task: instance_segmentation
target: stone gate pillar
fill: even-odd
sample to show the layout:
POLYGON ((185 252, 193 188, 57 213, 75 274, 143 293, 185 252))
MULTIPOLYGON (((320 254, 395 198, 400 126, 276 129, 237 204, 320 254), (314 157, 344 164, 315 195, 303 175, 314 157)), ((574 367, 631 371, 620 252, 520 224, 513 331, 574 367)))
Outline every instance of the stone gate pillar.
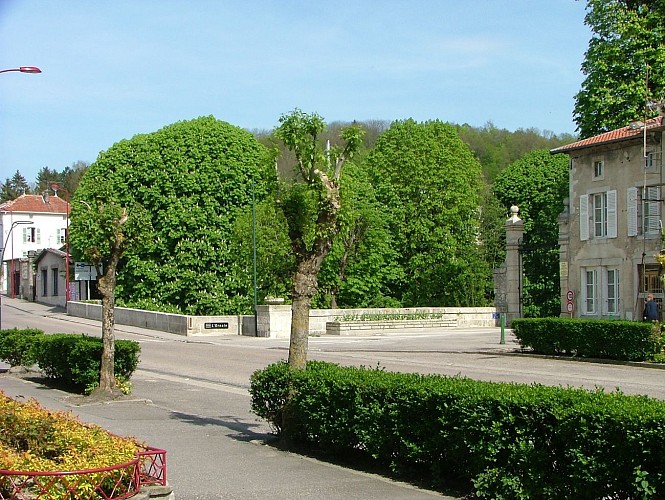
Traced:
POLYGON ((521 317, 521 305, 522 277, 520 249, 524 232, 524 224, 518 215, 519 210, 517 206, 511 206, 511 216, 505 221, 506 241, 505 282, 506 290, 505 294, 506 310, 506 323, 509 324, 516 318, 521 317))

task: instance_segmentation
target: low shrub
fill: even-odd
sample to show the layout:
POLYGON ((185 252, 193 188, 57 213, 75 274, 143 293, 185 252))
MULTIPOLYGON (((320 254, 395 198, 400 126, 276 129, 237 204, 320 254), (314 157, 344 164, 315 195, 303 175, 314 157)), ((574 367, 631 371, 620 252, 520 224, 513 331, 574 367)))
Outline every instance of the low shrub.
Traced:
POLYGON ((375 464, 399 476, 417 479, 437 489, 463 484, 479 498, 580 498, 661 498, 665 496, 665 403, 646 397, 569 388, 484 382, 458 377, 396 373, 375 369, 342 367, 329 363, 309 361, 306 370, 292 371, 286 363, 273 364, 252 374, 250 387, 252 412, 272 423, 280 436, 287 436, 295 446, 338 454, 358 453, 373 460, 375 464))
POLYGON ((37 329, 20 329, 14 328, 12 329, 0 330, 0 360, 4 361, 12 366, 31 366, 35 361, 29 357, 29 350, 35 336, 43 335, 44 331, 37 329))
MULTIPOLYGON (((75 389, 82 391, 98 382, 99 377, 103 344, 101 339, 83 335, 61 334, 56 334, 36 337, 29 354, 37 363, 45 376, 70 385, 75 389)), ((114 344, 114 372, 119 379, 126 381, 130 379, 139 362, 140 345, 136 342, 127 340, 116 340, 114 344)))
POLYGON ((665 345, 662 333, 659 325, 629 321, 588 320, 561 318, 522 318, 513 320, 511 327, 522 348, 530 348, 537 353, 551 355, 573 355, 583 357, 605 358, 629 361, 644 361, 656 359, 665 345))
MULTIPOLYGON (((33 400, 23 403, 12 400, 0 391, 0 427, 3 431, 0 435, 0 469, 25 472, 72 471, 109 467, 129 462, 135 459, 138 451, 145 449, 145 445, 132 439, 115 436, 95 425, 83 424, 70 413, 48 411, 33 400)), ((108 488, 108 493, 117 489, 117 481, 132 481, 133 477, 125 477, 122 469, 112 473, 71 476, 72 484, 76 484, 74 493, 58 481, 41 487, 48 487, 49 498, 55 499, 76 498, 107 498, 92 493, 95 485, 101 481, 101 489, 108 488)), ((0 476, 0 498, 14 498, 10 478, 0 476)), ((51 479, 45 476, 43 480, 48 483, 51 479)), ((41 479, 34 477, 35 482, 41 479)))

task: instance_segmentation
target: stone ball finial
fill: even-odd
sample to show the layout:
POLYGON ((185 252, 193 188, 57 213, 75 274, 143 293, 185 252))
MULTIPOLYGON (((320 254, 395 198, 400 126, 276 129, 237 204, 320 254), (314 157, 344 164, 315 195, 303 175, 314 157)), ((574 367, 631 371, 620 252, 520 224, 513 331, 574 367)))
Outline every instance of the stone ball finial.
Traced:
POLYGON ((518 215, 519 209, 516 205, 514 205, 510 207, 511 217, 508 219, 514 223, 520 221, 522 221, 521 220, 518 215))

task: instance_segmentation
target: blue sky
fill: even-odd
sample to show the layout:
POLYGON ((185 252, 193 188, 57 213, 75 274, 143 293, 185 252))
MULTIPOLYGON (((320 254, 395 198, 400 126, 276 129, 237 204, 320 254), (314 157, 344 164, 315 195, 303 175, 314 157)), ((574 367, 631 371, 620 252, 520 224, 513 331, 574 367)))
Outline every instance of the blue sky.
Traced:
POLYGON ((154 131, 174 122, 209 115, 250 130, 275 128, 280 116, 296 108, 321 114, 326 121, 431 119, 482 126, 488 122, 509 130, 533 127, 558 133, 576 131, 571 112, 583 78, 580 68, 591 32, 584 24, 585 0, 362 0, 326 2, 303 0, 0 0, 0 69, 29 65, 41 67, 43 74, 0 73, 0 181, 19 170, 30 183, 43 166, 61 170, 79 160, 93 163, 99 153, 118 141, 154 131))

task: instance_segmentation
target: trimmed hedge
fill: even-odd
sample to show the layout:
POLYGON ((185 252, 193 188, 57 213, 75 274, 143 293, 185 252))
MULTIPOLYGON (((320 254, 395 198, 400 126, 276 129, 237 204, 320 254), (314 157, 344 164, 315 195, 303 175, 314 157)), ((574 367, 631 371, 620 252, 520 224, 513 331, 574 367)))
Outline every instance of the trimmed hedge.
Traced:
POLYGON ((32 344, 34 336, 43 334, 44 332, 38 329, 21 329, 14 328, 6 330, 0 330, 0 359, 6 362, 12 366, 30 366, 35 363, 29 356, 29 349, 32 344))
MULTIPOLYGON (((82 389, 95 384, 99 381, 103 345, 101 339, 83 335, 55 334, 36 337, 30 349, 30 355, 36 362, 46 377, 72 384, 76 389, 82 389)), ((116 376, 124 380, 129 380, 138 365, 140 346, 137 342, 126 340, 116 340, 114 344, 114 371, 116 376)))
POLYGON ((613 498, 663 498, 665 494, 665 403, 647 397, 548 386, 483 382, 464 378, 387 372, 375 369, 343 367, 328 363, 309 361, 306 370, 292 372, 286 363, 276 363, 254 373, 251 378, 252 412, 272 423, 279 435, 295 445, 342 455, 360 453, 388 471, 406 478, 416 478, 436 489, 464 485, 480 498, 506 499, 613 498))
POLYGON ((629 361, 650 361, 660 355, 665 345, 660 325, 656 324, 628 321, 588 320, 561 318, 522 318, 513 320, 511 327, 522 348, 530 348, 537 353, 551 355, 573 355, 582 357, 605 358, 629 361))
MULTIPOLYGON (((103 346, 102 339, 78 334, 60 334, 46 335, 40 330, 13 330, 0 330, 0 359, 14 366, 29 366, 37 364, 46 377, 62 382, 79 391, 84 391, 98 383, 99 378, 103 346)), ((140 346, 137 342, 126 340, 115 340, 114 345, 114 371, 117 378, 122 381, 128 381, 138 366, 140 346)))

